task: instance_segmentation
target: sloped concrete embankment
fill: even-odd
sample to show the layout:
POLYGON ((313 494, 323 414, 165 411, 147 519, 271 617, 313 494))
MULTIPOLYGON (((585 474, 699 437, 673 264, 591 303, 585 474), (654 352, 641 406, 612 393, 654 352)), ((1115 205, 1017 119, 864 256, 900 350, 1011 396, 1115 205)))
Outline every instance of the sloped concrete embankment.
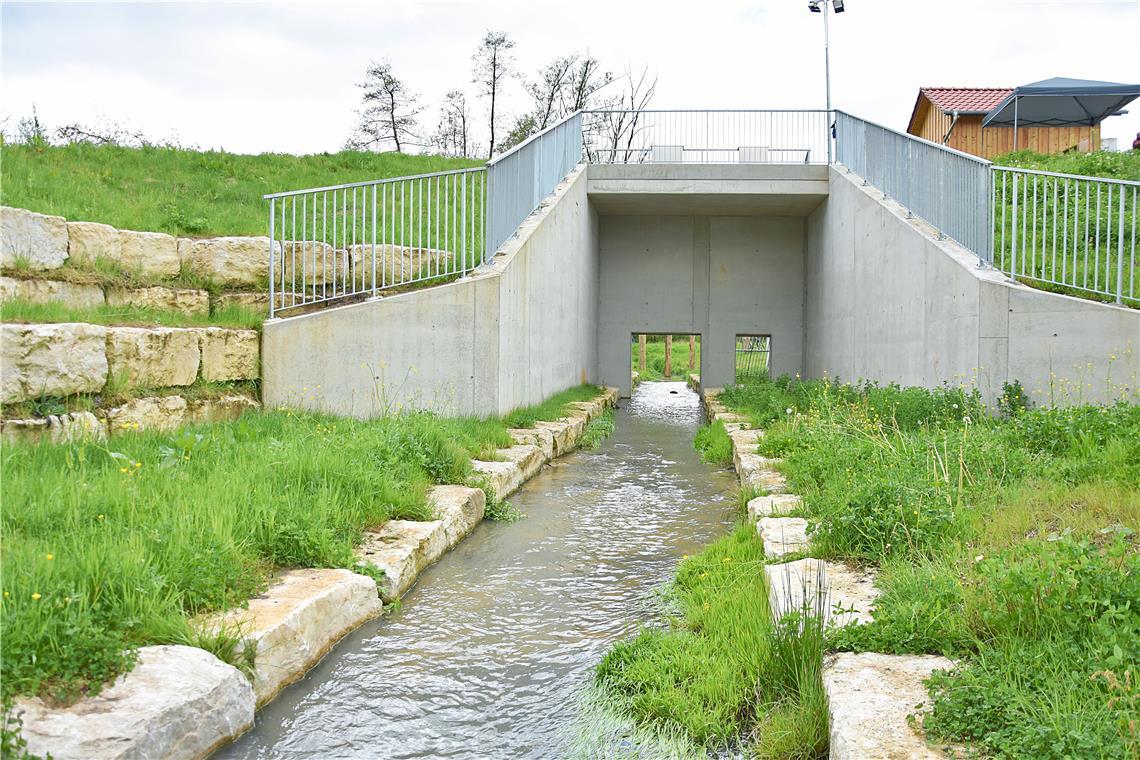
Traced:
MULTIPOLYGON (((781 460, 762 457, 755 451, 764 431, 752 428, 747 418, 729 411, 718 399, 720 389, 708 388, 702 393, 709 419, 723 423, 732 441, 735 468, 742 485, 763 493, 747 503, 748 520, 755 524, 768 558, 787 560, 765 566, 772 615, 777 619, 787 612, 805 610, 821 616, 828 627, 870 623, 877 595, 875 570, 812 558, 810 536, 800 496, 788 493, 786 480, 779 470, 781 460)), ((825 656, 823 679, 829 703, 830 731, 830 757, 839 760, 862 760, 866 758, 933 758, 942 757, 907 720, 927 698, 924 682, 935 669, 949 669, 954 663, 944 657, 838 653, 825 656)), ((689 385, 699 389, 699 377, 691 376, 689 385)))
MULTIPOLYGON (((249 601, 248 605, 202 621, 204 629, 238 633, 256 653, 250 678, 203 650, 184 646, 151 646, 140 648, 138 665, 98 695, 66 708, 52 708, 38 699, 21 699, 16 706, 23 714, 23 734, 30 752, 63 760, 83 758, 201 758, 251 728, 256 710, 313 667, 343 636, 382 612, 382 603, 394 601, 411 588, 419 574, 470 533, 483 518, 486 498, 484 490, 461 485, 440 485, 428 492, 437 519, 424 522, 394 520, 367 534, 359 552, 361 563, 371 563, 384 571, 381 581, 343 569, 300 569, 281 572, 265 593, 249 601)), ((567 416, 557 421, 536 423, 536 428, 510 431, 517 445, 499 451, 502 461, 472 463, 497 499, 504 499, 541 470, 542 465, 577 448, 588 423, 616 404, 617 390, 609 387, 593 401, 571 404, 567 416)))

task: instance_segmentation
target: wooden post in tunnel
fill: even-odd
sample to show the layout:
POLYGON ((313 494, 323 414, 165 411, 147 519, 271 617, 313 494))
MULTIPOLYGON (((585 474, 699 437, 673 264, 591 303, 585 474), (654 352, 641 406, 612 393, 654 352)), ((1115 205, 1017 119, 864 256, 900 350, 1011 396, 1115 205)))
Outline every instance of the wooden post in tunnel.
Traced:
POLYGON ((689 335, 689 347, 688 368, 691 372, 695 367, 696 337, 695 335, 689 335))
POLYGON ((671 378, 672 374, 672 345, 673 335, 665 335, 665 343, 664 378, 671 378))
POLYGON ((639 334, 638 338, 639 340, 639 371, 644 373, 646 369, 646 334, 639 334))

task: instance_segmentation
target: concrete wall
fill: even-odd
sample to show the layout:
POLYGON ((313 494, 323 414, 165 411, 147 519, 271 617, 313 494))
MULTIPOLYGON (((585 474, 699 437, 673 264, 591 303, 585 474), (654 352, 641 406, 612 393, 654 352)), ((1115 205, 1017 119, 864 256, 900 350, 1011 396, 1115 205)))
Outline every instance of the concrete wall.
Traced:
POLYGON ((486 415, 537 402, 557 391, 589 379, 596 360, 594 319, 597 275, 596 219, 586 201, 585 172, 577 169, 504 245, 490 265, 455 283, 284 319, 267 321, 263 333, 263 400, 267 406, 292 406, 364 418, 410 406, 455 415, 486 415))
POLYGON ((599 382, 619 388, 624 396, 630 393, 630 335, 645 332, 702 335, 701 376, 708 386, 733 383, 735 367, 735 338, 739 333, 772 335, 772 367, 776 373, 801 371, 802 360, 804 219, 784 217, 602 215, 599 221, 600 283, 598 312, 599 382))
POLYGON ((807 232, 804 368, 806 375, 932 386, 944 383, 976 383, 990 403, 1006 381, 1019 379, 1038 402, 1104 401, 1135 394, 1140 373, 1140 311, 1047 293, 1010 283, 998 271, 978 269, 976 257, 950 241, 938 241, 932 229, 920 221, 905 218, 905 212, 851 174, 832 169, 828 199, 808 217, 807 232))

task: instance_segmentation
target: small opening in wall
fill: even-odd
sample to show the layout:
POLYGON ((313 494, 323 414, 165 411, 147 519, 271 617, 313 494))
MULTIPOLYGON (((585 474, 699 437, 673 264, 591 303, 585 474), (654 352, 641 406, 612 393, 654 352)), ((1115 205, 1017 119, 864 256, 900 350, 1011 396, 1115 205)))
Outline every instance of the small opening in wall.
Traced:
POLYGON ((769 335, 737 335, 735 349, 735 382, 739 383, 768 378, 769 376, 771 339, 769 335))

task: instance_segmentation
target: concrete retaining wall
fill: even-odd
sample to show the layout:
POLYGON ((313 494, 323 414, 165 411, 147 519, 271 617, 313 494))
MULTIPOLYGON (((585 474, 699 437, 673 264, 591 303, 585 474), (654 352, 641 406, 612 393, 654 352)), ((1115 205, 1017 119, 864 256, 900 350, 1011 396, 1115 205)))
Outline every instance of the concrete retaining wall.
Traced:
POLYGON ((265 323, 264 328, 263 401, 269 406, 295 406, 364 418, 412 406, 451 415, 485 415, 539 402, 555 392, 591 379, 595 363, 594 322, 596 311, 596 220, 586 201, 584 170, 574 171, 504 245, 491 264, 454 283, 265 323))
POLYGON ((804 372, 811 377, 827 375, 853 381, 865 379, 909 385, 976 384, 991 404, 1006 381, 1020 380, 1036 402, 1106 401, 1134 396, 1140 376, 1140 311, 1044 292, 1008 282, 1003 275, 991 269, 978 269, 976 257, 950 241, 940 241, 929 225, 906 217, 905 211, 854 176, 832 168, 829 198, 809 217, 806 276, 804 372))

